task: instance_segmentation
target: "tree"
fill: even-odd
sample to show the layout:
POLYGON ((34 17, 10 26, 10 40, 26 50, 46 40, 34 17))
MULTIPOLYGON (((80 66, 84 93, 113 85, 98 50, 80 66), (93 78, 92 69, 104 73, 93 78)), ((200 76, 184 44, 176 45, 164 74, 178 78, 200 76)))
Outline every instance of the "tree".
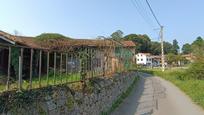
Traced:
MULTIPOLYGON (((159 42, 151 42, 151 46, 150 50, 153 55, 161 55, 161 43, 159 42)), ((172 53, 172 47, 173 47, 171 43, 168 42, 164 42, 164 54, 167 54, 172 53)))
POLYGON ((56 33, 42 33, 41 35, 37 36, 36 37, 37 40, 41 41, 45 41, 57 39, 64 39, 69 38, 70 40, 70 38, 60 34, 56 33))
POLYGON ((166 58, 167 62, 169 65, 173 65, 173 64, 176 60, 175 56, 176 58, 175 54, 171 53, 170 53, 168 54, 167 54, 166 58))
POLYGON ((156 55, 160 55, 161 53, 161 44, 158 42, 151 42, 151 45, 150 50, 151 54, 156 55))
POLYGON ((197 39, 191 44, 192 48, 193 55, 194 55, 196 59, 194 61, 189 68, 188 67, 187 73, 190 77, 198 79, 202 79, 203 81, 204 77, 204 70, 203 72, 204 68, 204 42, 203 38, 199 37, 197 37, 197 39))
POLYGON ((136 52, 150 52, 151 41, 149 37, 146 35, 140 35, 134 34, 130 34, 126 36, 125 35, 124 40, 133 40, 131 41, 135 42, 136 46, 136 52))
POLYGON ((192 53, 192 49, 190 44, 188 43, 187 43, 183 45, 182 50, 183 55, 184 54, 188 54, 192 53))
POLYGON ((123 37, 123 32, 121 30, 117 30, 117 31, 112 33, 111 36, 112 39, 117 40, 121 40, 123 37))
POLYGON ((176 39, 174 39, 173 42, 172 53, 176 54, 180 53, 177 51, 179 51, 179 47, 178 43, 176 39))
MULTIPOLYGON (((168 42, 164 42, 164 54, 166 54, 173 53, 172 48, 173 50, 173 45, 172 44, 168 42)), ((161 47, 161 46, 160 45, 160 47, 161 47)))
POLYGON ((192 47, 193 53, 197 58, 204 58, 204 42, 203 38, 199 37, 197 37, 197 39, 192 43, 192 47))

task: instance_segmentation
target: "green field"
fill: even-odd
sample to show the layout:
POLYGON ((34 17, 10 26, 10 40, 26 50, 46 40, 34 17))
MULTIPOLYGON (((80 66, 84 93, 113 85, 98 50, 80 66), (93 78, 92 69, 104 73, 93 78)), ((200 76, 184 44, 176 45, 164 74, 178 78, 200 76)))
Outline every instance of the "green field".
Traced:
POLYGON ((180 69, 176 68, 178 69, 170 69, 163 72, 161 70, 157 69, 149 69, 141 70, 141 71, 149 73, 163 78, 173 83, 174 84, 187 94, 195 103, 199 105, 203 108, 204 108, 204 80, 193 79, 189 79, 188 74, 186 74, 186 70, 184 69, 180 69))

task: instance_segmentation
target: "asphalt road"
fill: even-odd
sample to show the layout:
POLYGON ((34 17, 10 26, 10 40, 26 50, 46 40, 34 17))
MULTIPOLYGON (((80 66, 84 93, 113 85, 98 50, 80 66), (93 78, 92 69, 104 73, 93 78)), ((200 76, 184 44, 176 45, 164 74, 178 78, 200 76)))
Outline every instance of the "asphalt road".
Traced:
POLYGON ((175 86, 171 83, 158 77, 155 77, 148 74, 142 73, 138 73, 141 77, 140 81, 139 82, 130 95, 124 101, 112 114, 113 115, 204 115, 204 110, 198 106, 193 103, 188 96, 187 96, 175 86))

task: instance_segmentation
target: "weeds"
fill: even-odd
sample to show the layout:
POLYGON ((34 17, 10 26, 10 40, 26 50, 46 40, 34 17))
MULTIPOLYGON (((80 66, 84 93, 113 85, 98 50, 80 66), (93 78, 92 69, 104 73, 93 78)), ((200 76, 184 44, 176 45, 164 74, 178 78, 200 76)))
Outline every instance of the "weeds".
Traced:
POLYGON ((150 69, 152 70, 142 70, 142 72, 144 72, 152 74, 163 78, 169 81, 170 81, 178 87, 188 95, 195 103, 199 105, 203 108, 204 108, 204 80, 198 79, 189 75, 189 69, 186 70, 182 69, 177 69, 167 70, 164 72, 160 71, 162 70, 154 69, 150 69))

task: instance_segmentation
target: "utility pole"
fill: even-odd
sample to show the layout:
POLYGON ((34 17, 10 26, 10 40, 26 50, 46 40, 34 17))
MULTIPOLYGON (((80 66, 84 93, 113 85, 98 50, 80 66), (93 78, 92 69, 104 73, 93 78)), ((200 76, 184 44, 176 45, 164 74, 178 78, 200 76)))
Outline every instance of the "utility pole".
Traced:
POLYGON ((161 30, 160 31, 161 45, 161 55, 162 67, 162 71, 166 70, 165 69, 165 64, 163 63, 165 63, 164 59, 165 61, 164 56, 164 50, 163 37, 163 26, 160 26, 161 30))

